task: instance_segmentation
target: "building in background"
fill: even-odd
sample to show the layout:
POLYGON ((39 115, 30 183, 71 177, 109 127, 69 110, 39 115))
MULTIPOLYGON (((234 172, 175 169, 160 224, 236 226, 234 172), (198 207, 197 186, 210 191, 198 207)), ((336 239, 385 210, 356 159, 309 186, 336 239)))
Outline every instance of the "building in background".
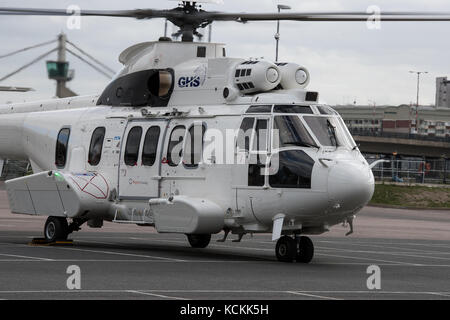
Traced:
POLYGON ((436 108, 450 108, 450 80, 447 80, 447 77, 439 77, 437 78, 436 79, 436 105, 435 103, 436 108))
POLYGON ((363 135, 384 136, 388 135, 409 136, 411 139, 418 135, 418 138, 425 137, 450 140, 450 108, 418 107, 408 105, 392 106, 355 106, 351 105, 343 106, 338 105, 334 108, 340 113, 349 129, 355 135, 363 135))

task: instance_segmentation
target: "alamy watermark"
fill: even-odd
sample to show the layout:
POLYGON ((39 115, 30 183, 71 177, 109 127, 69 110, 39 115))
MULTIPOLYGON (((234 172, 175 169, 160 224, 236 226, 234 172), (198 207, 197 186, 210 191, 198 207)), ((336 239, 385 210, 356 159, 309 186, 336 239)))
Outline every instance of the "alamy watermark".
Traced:
POLYGON ((80 290, 81 288, 81 270, 79 266, 75 265, 71 265, 67 267, 66 273, 70 275, 69 276, 66 281, 66 285, 69 290, 80 290))
POLYGON ((381 288, 381 270, 379 266, 375 265, 371 265, 367 267, 366 273, 370 275, 367 279, 366 284, 367 288, 370 290, 380 290, 381 288))
POLYGON ((369 30, 380 30, 381 28, 381 8, 376 5, 372 5, 368 7, 366 11, 369 16, 366 22, 366 25, 369 30))
POLYGON ((81 28, 81 9, 79 6, 75 5, 71 5, 67 7, 66 12, 69 16, 66 22, 66 25, 69 30, 80 30, 81 28))

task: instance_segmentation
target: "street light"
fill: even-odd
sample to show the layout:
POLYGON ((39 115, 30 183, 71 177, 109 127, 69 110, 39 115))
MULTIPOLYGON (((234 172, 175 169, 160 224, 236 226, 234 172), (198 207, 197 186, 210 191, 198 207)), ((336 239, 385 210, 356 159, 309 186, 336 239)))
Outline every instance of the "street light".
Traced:
MULTIPOLYGON (((280 20, 277 20, 277 31, 275 35, 276 45, 276 57, 275 61, 278 62, 278 52, 279 48, 280 30, 280 20)), ((286 5, 279 4, 277 5, 278 11, 279 14, 281 11, 282 10, 287 10, 291 9, 291 7, 286 5)))
POLYGON ((417 93, 416 108, 420 107, 419 106, 419 91, 420 79, 420 75, 422 74, 426 74, 429 72, 425 71, 410 71, 408 72, 417 74, 417 93))

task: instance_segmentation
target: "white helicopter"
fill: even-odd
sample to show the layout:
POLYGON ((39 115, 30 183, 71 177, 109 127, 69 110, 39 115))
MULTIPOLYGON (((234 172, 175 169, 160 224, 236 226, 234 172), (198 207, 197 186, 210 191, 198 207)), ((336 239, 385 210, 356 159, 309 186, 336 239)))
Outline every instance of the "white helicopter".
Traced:
MULTIPOLYGON (((239 242, 245 234, 272 232, 272 240, 277 240, 275 251, 279 261, 310 263, 314 253, 313 243, 306 235, 325 233, 333 225, 348 221, 352 233, 352 219, 370 200, 374 191, 374 179, 370 166, 362 155, 338 113, 331 108, 318 102, 318 92, 306 90, 310 77, 307 69, 295 63, 228 58, 223 44, 192 42, 197 30, 215 21, 234 21, 239 22, 271 20, 318 21, 367 21, 369 14, 354 12, 332 13, 271 13, 257 14, 208 12, 200 9, 196 2, 183 2, 173 10, 81 11, 82 16, 132 17, 140 19, 165 18, 180 28, 181 43, 163 37, 158 41, 137 44, 123 51, 119 58, 124 67, 99 96, 79 97, 0 106, 0 159, 25 159, 30 161, 34 174, 5 182, 12 213, 48 216, 44 229, 45 238, 49 241, 65 239, 85 223, 94 228, 101 228, 104 221, 155 227, 159 233, 185 233, 192 248, 206 248, 213 234, 224 231, 223 242, 229 233, 236 234, 239 242)), ((450 14, 390 12, 380 14, 383 21, 450 21, 450 14)), ((64 10, 12 8, 0 8, 0 15, 70 15, 64 10)))

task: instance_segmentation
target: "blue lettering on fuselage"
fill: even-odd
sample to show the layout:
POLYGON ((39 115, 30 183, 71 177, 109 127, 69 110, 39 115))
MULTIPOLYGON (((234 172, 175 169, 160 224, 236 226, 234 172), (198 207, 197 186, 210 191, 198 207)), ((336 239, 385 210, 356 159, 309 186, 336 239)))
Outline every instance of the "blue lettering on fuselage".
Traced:
POLYGON ((178 85, 180 88, 195 87, 199 87, 200 85, 200 78, 199 76, 196 76, 192 77, 180 77, 178 81, 178 85))

